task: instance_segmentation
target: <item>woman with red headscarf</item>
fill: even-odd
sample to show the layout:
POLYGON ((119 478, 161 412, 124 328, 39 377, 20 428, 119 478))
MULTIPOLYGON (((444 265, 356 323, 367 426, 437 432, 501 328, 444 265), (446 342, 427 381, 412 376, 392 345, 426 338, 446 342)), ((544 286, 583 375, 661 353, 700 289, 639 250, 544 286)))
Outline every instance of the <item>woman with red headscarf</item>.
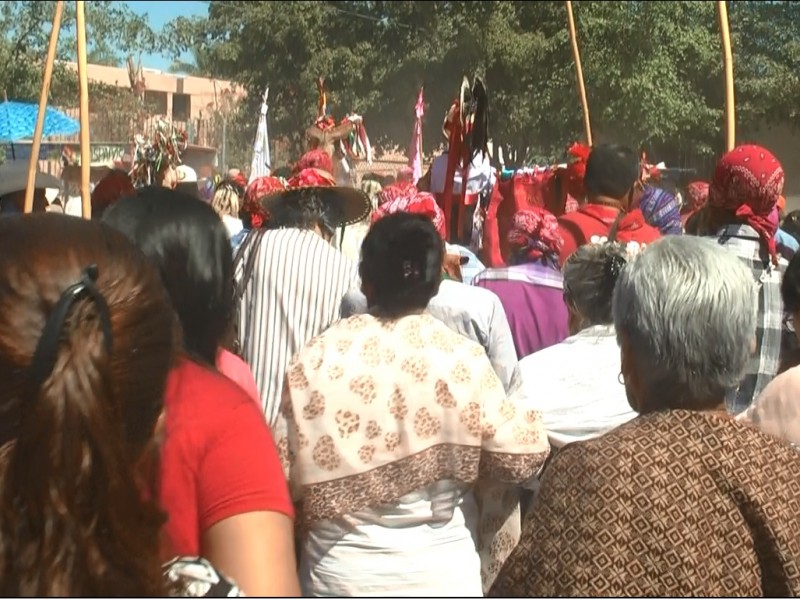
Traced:
MULTIPOLYGON (((784 186, 784 171, 778 159, 764 148, 754 145, 745 145, 736 148, 723 156, 718 163, 709 189, 708 204, 705 210, 709 233, 720 245, 740 258, 752 270, 754 282, 759 288, 758 321, 755 338, 755 357, 749 362, 745 376, 736 392, 730 394, 726 401, 728 410, 738 414, 746 409, 776 375, 780 362, 784 332, 780 287, 782 278, 776 241, 778 222, 773 215, 784 186)), ((791 334, 786 333, 787 341, 791 339, 791 334)))
POLYGON ((499 297, 504 307, 511 329, 518 358, 521 359, 528 355, 563 341, 569 335, 568 324, 568 311, 563 299, 563 282, 558 263, 558 256, 563 242, 556 217, 542 208, 536 207, 516 213, 508 238, 511 267, 488 269, 476 277, 472 284, 491 290, 499 297))

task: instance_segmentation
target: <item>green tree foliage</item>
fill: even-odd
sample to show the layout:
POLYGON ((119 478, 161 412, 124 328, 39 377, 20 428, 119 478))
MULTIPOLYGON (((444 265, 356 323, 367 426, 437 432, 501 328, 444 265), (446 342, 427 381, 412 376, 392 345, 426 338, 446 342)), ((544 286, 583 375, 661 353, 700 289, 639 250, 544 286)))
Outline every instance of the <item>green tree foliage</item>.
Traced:
MULTIPOLYGON (((40 93, 43 71, 56 3, 52 1, 0 1, 0 29, 5 33, 0 39, 0 88, 9 99, 37 101, 40 93)), ((164 47, 158 35, 151 30, 146 17, 134 14, 124 3, 105 0, 86 2, 88 62, 120 66, 128 55, 154 51, 164 47)), ((77 105, 77 80, 74 72, 58 62, 55 67, 51 87, 51 103, 66 106, 77 105)), ((75 2, 66 2, 59 38, 57 57, 59 61, 75 62, 77 55, 75 2)))
MULTIPOLYGON (((316 78, 326 76, 333 115, 340 118, 349 112, 363 113, 372 141, 408 145, 417 90, 424 83, 427 106, 424 143, 429 151, 441 142, 440 123, 464 75, 483 74, 490 92, 492 112, 490 134, 515 162, 559 159, 569 142, 583 137, 580 106, 563 2, 486 1, 474 2, 388 0, 384 1, 329 0, 288 2, 210 1, 207 18, 176 22, 171 37, 177 50, 202 48, 204 70, 244 85, 249 95, 240 130, 250 132, 243 144, 252 143, 261 91, 270 85, 270 129, 273 136, 289 136, 299 152, 304 128, 312 122, 316 111, 316 78)), ((618 141, 647 149, 650 154, 675 163, 680 154, 713 155, 722 145, 724 94, 721 45, 715 3, 700 1, 640 1, 573 2, 595 140, 618 141)), ((800 38, 796 24, 800 15, 800 2, 739 1, 729 3, 735 61, 738 122, 745 130, 765 121, 798 124, 800 38)))

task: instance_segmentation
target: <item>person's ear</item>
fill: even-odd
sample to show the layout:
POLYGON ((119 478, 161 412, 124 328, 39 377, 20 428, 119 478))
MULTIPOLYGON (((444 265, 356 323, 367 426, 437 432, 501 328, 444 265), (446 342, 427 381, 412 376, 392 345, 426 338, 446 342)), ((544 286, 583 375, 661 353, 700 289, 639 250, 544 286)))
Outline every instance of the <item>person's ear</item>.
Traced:
POLYGON ((645 408, 641 396, 641 383, 638 376, 638 371, 636 363, 636 358, 627 335, 623 333, 619 337, 621 363, 620 374, 620 384, 624 385, 628 402, 632 409, 637 413, 641 414, 645 408))

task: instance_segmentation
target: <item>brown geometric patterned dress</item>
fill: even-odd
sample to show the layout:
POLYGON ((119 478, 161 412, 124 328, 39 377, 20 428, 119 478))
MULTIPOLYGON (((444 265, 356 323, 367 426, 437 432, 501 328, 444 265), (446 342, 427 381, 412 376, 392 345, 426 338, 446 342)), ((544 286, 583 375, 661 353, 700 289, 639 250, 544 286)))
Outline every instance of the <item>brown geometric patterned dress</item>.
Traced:
POLYGON ((800 454, 781 442, 719 414, 684 411, 668 411, 641 416, 598 439, 568 446, 555 456, 543 476, 541 493, 523 528, 522 539, 505 564, 492 589, 490 596, 676 596, 795 596, 800 594, 800 454))

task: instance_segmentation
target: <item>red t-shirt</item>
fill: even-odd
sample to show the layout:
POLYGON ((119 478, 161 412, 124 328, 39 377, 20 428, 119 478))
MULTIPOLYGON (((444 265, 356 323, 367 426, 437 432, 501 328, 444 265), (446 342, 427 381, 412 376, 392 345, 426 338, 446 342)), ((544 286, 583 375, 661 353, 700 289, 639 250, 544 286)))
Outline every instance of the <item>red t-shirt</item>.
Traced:
POLYGON ((169 376, 165 395, 166 433, 161 453, 160 494, 161 506, 169 515, 166 532, 175 555, 199 556, 201 533, 216 523, 237 514, 259 511, 279 512, 293 517, 294 513, 287 486, 272 437, 263 415, 251 398, 237 385, 225 377, 183 358, 169 376))
MULTIPOLYGON (((609 206, 593 204, 588 204, 580 207, 577 211, 559 217, 559 230, 563 239, 563 243, 559 256, 559 262, 563 266, 567 259, 579 247, 589 242, 593 236, 607 237, 613 224, 619 215, 619 210, 609 206)), ((617 230, 617 240, 624 243, 632 241, 645 244, 652 243, 661 237, 659 230, 647 224, 640 210, 636 209, 626 214, 621 220, 617 230)))

